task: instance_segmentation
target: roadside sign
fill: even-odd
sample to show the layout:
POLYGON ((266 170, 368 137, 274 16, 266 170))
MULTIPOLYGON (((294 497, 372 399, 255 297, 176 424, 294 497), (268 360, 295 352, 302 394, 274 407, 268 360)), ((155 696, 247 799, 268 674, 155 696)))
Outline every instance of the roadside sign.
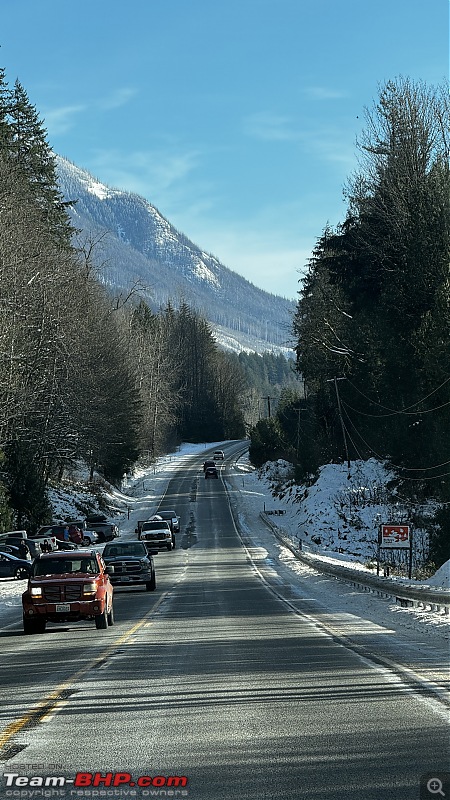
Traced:
POLYGON ((391 525, 385 524, 381 526, 381 532, 379 544, 383 548, 410 548, 411 544, 411 535, 410 526, 406 525, 391 525))

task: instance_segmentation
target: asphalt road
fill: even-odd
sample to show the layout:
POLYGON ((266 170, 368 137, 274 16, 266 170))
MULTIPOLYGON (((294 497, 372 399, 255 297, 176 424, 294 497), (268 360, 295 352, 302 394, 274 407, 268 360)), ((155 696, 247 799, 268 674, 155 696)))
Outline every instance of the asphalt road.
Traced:
POLYGON ((281 599, 260 577, 237 532, 223 480, 204 480, 197 457, 170 483, 165 505, 178 509, 182 527, 176 550, 156 555, 157 589, 153 594, 133 588, 115 590, 115 627, 99 632, 91 622, 70 626, 49 626, 45 635, 26 637, 14 626, 1 635, 1 679, 0 797, 49 797, 184 797, 200 800, 417 800, 421 774, 439 773, 448 767, 449 743, 448 709, 386 668, 360 655, 314 622, 311 608, 306 616, 281 599), (65 786, 39 783, 38 777, 67 779, 65 786))

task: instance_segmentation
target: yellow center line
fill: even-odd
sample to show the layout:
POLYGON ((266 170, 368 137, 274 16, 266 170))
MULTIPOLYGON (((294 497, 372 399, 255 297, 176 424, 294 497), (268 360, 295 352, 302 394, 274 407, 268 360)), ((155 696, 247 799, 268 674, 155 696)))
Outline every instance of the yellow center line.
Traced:
POLYGON ((100 654, 74 673, 40 701, 29 711, 18 719, 7 726, 0 735, 0 749, 4 747, 19 731, 36 720, 48 717, 61 700, 62 693, 79 680, 90 670, 110 656, 120 645, 125 643, 141 628, 148 623, 149 619, 170 592, 164 592, 151 610, 147 612, 141 620, 135 624, 111 644, 100 654))

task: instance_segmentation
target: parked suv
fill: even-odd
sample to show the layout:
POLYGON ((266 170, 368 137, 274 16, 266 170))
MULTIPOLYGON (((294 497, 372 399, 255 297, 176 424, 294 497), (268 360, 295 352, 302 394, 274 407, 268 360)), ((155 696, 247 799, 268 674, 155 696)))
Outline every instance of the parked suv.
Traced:
POLYGON ((43 554, 36 558, 33 563, 27 589, 22 596, 24 634, 44 633, 47 622, 73 622, 86 619, 94 619, 97 629, 104 629, 114 624, 113 603, 113 588, 104 562, 99 553, 92 550, 78 550, 73 552, 61 551, 43 554))
POLYGON ((98 543, 111 540, 119 536, 119 530, 116 524, 107 521, 106 517, 99 515, 91 515, 86 518, 86 522, 87 528, 96 532, 98 537, 98 543))
POLYGON ((114 570, 110 576, 111 584, 120 586, 144 584, 147 591, 154 591, 156 587, 156 581, 154 565, 152 555, 147 549, 143 541, 124 541, 107 543, 102 553, 107 569, 113 566, 114 570))

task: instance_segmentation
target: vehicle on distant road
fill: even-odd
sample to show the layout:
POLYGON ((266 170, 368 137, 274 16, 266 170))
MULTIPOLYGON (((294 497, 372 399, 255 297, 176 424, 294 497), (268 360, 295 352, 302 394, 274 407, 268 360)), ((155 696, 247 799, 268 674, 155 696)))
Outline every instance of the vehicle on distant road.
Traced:
POLYGON ((205 479, 214 478, 218 479, 218 471, 216 466, 208 466, 205 471, 204 475, 205 479))
POLYGON ((169 522, 160 518, 156 515, 152 519, 138 522, 138 526, 136 530, 139 540, 144 541, 147 546, 158 548, 165 548, 170 551, 173 547, 172 542, 172 533, 169 522))
POLYGON ((114 569, 110 575, 110 580, 113 586, 117 585, 122 586, 144 584, 147 591, 154 591, 156 587, 156 579, 153 558, 143 541, 108 542, 103 549, 102 555, 108 571, 112 565, 114 569))
POLYGON ((222 450, 218 450, 214 452, 213 456, 214 460, 224 460, 225 456, 224 457, 224 453, 222 450))
POLYGON ((98 629, 104 629, 114 624, 113 601, 113 589, 105 563, 98 552, 91 550, 78 550, 72 553, 63 551, 44 554, 35 559, 31 566, 31 572, 27 589, 22 596, 23 618, 23 628, 25 634, 44 633, 47 622, 74 622, 93 618, 98 629))
POLYGON ((28 560, 18 558, 14 555, 8 553, 2 552, 0 547, 0 578, 11 577, 20 580, 26 579, 30 576, 31 562, 27 561, 28 560))

